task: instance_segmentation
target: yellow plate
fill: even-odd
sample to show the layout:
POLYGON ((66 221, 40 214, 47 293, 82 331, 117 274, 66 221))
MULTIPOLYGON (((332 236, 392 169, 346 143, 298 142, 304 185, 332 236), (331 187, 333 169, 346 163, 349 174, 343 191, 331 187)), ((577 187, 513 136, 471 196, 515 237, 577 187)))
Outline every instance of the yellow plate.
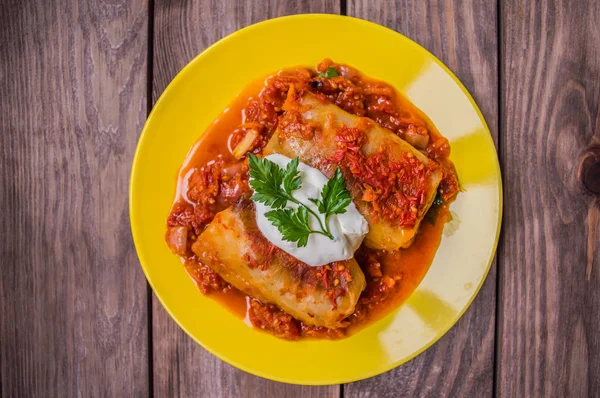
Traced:
POLYGON ((144 272, 156 295, 173 318, 193 339, 222 360, 253 374, 282 382, 317 385, 350 382, 376 375, 406 362, 430 346, 452 327, 469 306, 485 279, 496 248, 501 221, 501 179, 495 148, 484 119, 472 98, 456 77, 430 53, 409 39, 391 30, 363 20, 333 15, 298 15, 270 20, 239 30, 210 47, 191 62, 175 77, 157 102, 147 121, 139 141, 132 168, 130 192, 131 226, 136 247, 144 272), (432 266, 423 281, 406 303, 390 315, 346 339, 338 341, 315 340, 288 342, 252 329, 213 300, 202 295, 188 276, 178 258, 170 252, 164 240, 165 224, 174 195, 178 170, 190 149, 209 125, 248 83, 283 68, 300 65, 312 66, 325 57, 353 66, 367 75, 391 83, 428 115, 441 132, 450 140, 453 159, 464 191, 450 207, 456 220, 448 225, 432 266))

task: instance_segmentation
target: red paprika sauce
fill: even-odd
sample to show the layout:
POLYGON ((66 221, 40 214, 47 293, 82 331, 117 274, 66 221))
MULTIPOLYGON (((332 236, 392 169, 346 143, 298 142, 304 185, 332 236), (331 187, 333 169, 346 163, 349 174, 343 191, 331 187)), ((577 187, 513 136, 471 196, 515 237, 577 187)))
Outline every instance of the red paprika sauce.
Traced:
MULTIPOLYGON (((247 86, 201 137, 188 156, 179 173, 177 194, 167 222, 169 232, 184 226, 188 231, 186 241, 178 241, 177 233, 167 232, 167 242, 173 251, 180 255, 187 271, 201 291, 220 302, 250 325, 286 339, 312 338, 343 338, 385 315, 400 305, 416 288, 428 270, 440 242, 444 225, 450 218, 448 206, 459 191, 458 180, 452 164, 448 158, 450 151, 447 139, 442 136, 424 114, 388 84, 365 77, 353 68, 325 59, 317 65, 316 71, 309 68, 290 68, 247 86), (247 156, 234 156, 235 148, 250 134, 245 146, 253 153, 260 154, 275 130, 283 113, 282 108, 291 85, 300 90, 308 90, 329 100, 348 112, 363 117, 367 117, 405 140, 441 166, 443 175, 438 197, 421 224, 418 233, 410 247, 393 252, 369 249, 363 246, 356 252, 355 257, 365 275, 367 284, 358 301, 354 313, 345 320, 346 327, 334 330, 305 324, 271 304, 266 304, 247 296, 227 283, 210 268, 200 262, 189 248, 216 214, 230 206, 245 192, 249 190, 247 156), (320 75, 333 67, 338 76, 330 77, 320 75)), ((376 189, 382 180, 368 174, 381 162, 376 158, 359 159, 356 151, 348 150, 354 140, 360 140, 360 132, 341 132, 338 135, 342 144, 336 155, 356 165, 355 172, 370 180, 376 189)), ((418 163, 406 158, 404 164, 388 165, 389 170, 382 171, 386 178, 415 178, 422 182, 422 176, 427 170, 418 170, 418 163)), ((399 214, 386 213, 392 198, 388 198, 382 204, 382 218, 398 218, 401 225, 409 225, 415 221, 410 212, 399 214)), ((412 197, 418 194, 419 186, 413 185, 412 197)), ((411 197, 408 192, 400 200, 411 197)))

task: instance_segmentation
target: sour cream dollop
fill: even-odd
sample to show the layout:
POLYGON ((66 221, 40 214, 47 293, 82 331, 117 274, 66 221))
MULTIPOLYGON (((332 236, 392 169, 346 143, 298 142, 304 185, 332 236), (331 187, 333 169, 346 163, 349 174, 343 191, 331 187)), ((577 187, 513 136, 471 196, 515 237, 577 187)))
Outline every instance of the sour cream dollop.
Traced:
MULTIPOLYGON (((267 240, 299 260, 311 266, 320 266, 336 261, 346 260, 352 258, 355 252, 359 247, 368 231, 368 224, 364 217, 360 214, 353 203, 348 206, 345 213, 331 215, 328 219, 329 232, 333 235, 334 240, 320 234, 313 233, 309 235, 308 244, 304 247, 298 247, 297 242, 284 241, 280 232, 264 215, 273 208, 255 201, 256 213, 256 219, 258 227, 267 240)), ((328 178, 318 170, 299 161, 298 170, 302 180, 302 186, 293 192, 293 197, 319 214, 317 206, 308 199, 310 198, 319 199, 324 186, 328 182, 328 178)), ((284 168, 292 160, 288 157, 278 154, 273 154, 265 158, 284 168)), ((313 215, 309 213, 309 220, 312 230, 320 230, 319 224, 313 215)), ((291 208, 298 208, 296 204, 288 202, 287 206, 291 208)), ((321 222, 325 217, 321 215, 321 222)))

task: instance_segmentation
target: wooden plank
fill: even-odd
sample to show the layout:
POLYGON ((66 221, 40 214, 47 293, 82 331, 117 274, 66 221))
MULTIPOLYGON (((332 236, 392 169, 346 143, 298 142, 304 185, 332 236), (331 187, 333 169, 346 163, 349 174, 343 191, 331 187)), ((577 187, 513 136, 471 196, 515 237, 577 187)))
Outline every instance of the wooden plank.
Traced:
MULTIPOLYGON (((456 0, 452 1, 438 0, 419 1, 391 0, 348 0, 348 14, 385 25, 411 38, 429 50, 446 64, 458 77, 472 94, 485 117, 493 136, 497 138, 498 123, 497 38, 497 5, 495 1, 456 0)), ((492 395, 494 371, 496 268, 494 263, 483 287, 470 308, 450 332, 432 347, 412 361, 381 376, 344 386, 344 396, 349 397, 430 397, 452 396, 484 397, 492 395)))
POLYGON ((138 135, 146 116, 147 2, 143 0, 96 5, 92 1, 51 1, 4 2, 0 10, 0 155, 0 363, 0 397, 144 396, 149 389, 147 322, 147 290, 130 235, 127 204, 129 171, 138 135))
MULTIPOLYGON (((504 265, 499 275, 499 290, 500 309, 498 343, 499 358, 497 395, 501 397, 600 397, 600 242, 600 195, 586 195, 578 180, 578 168, 587 149, 595 145, 600 150, 600 1, 523 1, 511 0, 502 3, 502 74, 503 88, 501 100, 506 121, 502 129, 501 141, 506 203, 502 245, 499 250, 504 265)), ((597 168, 594 172, 597 184, 600 174, 597 168)))
MULTIPOLYGON (((154 30, 153 98, 156 99, 179 70, 196 55, 215 41, 240 28, 262 20, 284 15, 307 12, 339 12, 339 0, 324 0, 305 2, 269 0, 265 1, 219 2, 205 0, 185 3, 157 0, 155 5, 154 30)), ((183 332, 168 315, 154 296, 152 320, 154 347, 154 394, 159 397, 168 396, 237 397, 339 397, 339 386, 315 387, 287 385, 255 377, 226 364, 205 351, 183 332)))

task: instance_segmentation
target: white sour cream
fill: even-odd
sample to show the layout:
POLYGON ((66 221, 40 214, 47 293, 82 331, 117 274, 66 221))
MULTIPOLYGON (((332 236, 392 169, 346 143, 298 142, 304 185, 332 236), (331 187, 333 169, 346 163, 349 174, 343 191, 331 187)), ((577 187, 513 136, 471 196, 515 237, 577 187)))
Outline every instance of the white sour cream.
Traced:
MULTIPOLYGON (((303 262, 311 266, 320 266, 336 261, 346 260, 352 258, 368 231, 368 223, 352 203, 346 208, 345 214, 334 214, 329 217, 328 221, 330 233, 334 236, 334 240, 320 234, 313 233, 309 235, 308 244, 304 247, 298 247, 297 242, 284 241, 281 234, 275 226, 265 217, 265 213, 273 209, 263 204, 255 201, 256 213, 256 219, 258 227, 264 236, 273 244, 303 262)), ((328 182, 328 178, 318 170, 299 161, 298 170, 301 176, 302 182, 301 187, 293 192, 293 197, 319 214, 317 206, 311 202, 309 198, 319 199, 323 186, 328 182)), ((265 158, 285 168, 291 159, 276 153, 265 158)), ((320 230, 319 224, 313 215, 309 213, 310 226, 314 230, 320 230)), ((288 207, 297 208, 296 204, 288 201, 288 207)), ((325 217, 321 215, 321 222, 325 217)))

